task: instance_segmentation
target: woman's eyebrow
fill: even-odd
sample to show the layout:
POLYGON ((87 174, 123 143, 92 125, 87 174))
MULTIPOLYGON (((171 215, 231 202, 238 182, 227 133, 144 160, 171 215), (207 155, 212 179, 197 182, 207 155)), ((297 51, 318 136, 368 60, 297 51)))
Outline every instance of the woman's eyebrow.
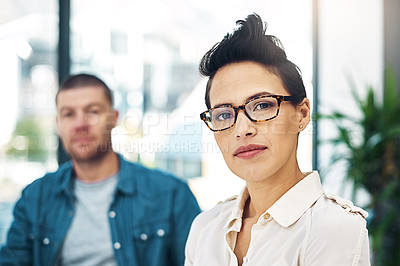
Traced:
MULTIPOLYGON (((260 92, 250 96, 246 98, 244 102, 247 102, 255 98, 260 96, 264 96, 273 95, 273 94, 269 92, 263 91, 264 92, 260 92)), ((212 108, 216 108, 226 106, 233 106, 233 104, 231 103, 220 103, 222 104, 218 104, 212 107, 212 108)))
POLYGON ((227 106, 233 106, 233 104, 229 103, 220 103, 222 104, 218 104, 212 107, 213 108, 215 108, 227 106))
POLYGON ((247 102, 257 97, 261 96, 265 96, 272 95, 271 93, 265 91, 263 92, 257 93, 251 96, 247 97, 245 102, 247 102))

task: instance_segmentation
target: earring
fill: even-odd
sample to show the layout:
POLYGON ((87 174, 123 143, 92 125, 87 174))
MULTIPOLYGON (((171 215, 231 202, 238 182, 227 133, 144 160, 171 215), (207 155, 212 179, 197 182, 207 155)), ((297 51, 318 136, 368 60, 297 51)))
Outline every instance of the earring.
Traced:
POLYGON ((303 129, 303 125, 301 123, 299 126, 300 129, 303 129))

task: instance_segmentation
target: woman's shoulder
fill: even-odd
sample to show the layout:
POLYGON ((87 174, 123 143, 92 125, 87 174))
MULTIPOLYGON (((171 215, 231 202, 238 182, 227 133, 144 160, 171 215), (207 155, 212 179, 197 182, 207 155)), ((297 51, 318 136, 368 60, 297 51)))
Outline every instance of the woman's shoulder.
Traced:
POLYGON ((353 217, 357 217, 361 219, 368 217, 368 212, 357 206, 351 201, 343 198, 334 194, 326 193, 316 202, 316 208, 320 213, 321 211, 324 215, 328 214, 337 216, 341 217, 346 216, 353 217))
POLYGON ((366 211, 361 208, 354 205, 352 201, 345 199, 333 194, 324 194, 315 204, 312 209, 312 217, 313 223, 315 228, 323 230, 328 230, 332 232, 337 231, 351 231, 353 230, 358 231, 366 229, 366 222, 365 218, 369 215, 366 211))
POLYGON ((356 206, 350 201, 331 194, 323 194, 317 201, 311 209, 307 216, 312 219, 306 218, 307 223, 306 231, 308 231, 306 239, 307 247, 305 250, 304 265, 308 265, 312 262, 314 266, 330 260, 330 265, 369 265, 369 246, 368 231, 366 225, 367 212, 356 206))

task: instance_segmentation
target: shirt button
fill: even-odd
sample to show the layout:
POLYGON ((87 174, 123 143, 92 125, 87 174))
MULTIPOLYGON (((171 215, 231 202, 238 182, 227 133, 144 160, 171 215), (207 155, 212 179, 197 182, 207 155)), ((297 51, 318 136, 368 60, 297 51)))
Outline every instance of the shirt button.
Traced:
POLYGON ((119 242, 115 242, 114 244, 114 248, 117 250, 119 250, 121 248, 121 244, 119 242))
POLYGON ((148 237, 147 234, 143 233, 140 235, 141 240, 146 241, 148 237))
POLYGON ((116 212, 114 211, 110 211, 109 214, 110 219, 111 218, 115 218, 116 214, 116 212))
POLYGON ((243 263, 247 263, 248 262, 248 258, 247 257, 243 257, 243 263))
POLYGON ((48 239, 47 237, 43 239, 43 243, 44 245, 48 245, 50 242, 49 237, 48 239))
POLYGON ((165 234, 165 230, 163 229, 159 229, 157 230, 157 234, 159 237, 163 237, 165 234))
POLYGON ((270 214, 268 213, 267 212, 264 216, 264 217, 267 221, 270 217, 270 214))

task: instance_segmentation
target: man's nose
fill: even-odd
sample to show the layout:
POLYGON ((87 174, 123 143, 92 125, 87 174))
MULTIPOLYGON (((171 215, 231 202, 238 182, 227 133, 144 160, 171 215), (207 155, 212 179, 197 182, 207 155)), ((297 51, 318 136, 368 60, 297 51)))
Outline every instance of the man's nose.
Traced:
POLYGON ((86 129, 88 126, 88 121, 87 116, 83 113, 78 113, 75 118, 75 128, 78 129, 86 129))

